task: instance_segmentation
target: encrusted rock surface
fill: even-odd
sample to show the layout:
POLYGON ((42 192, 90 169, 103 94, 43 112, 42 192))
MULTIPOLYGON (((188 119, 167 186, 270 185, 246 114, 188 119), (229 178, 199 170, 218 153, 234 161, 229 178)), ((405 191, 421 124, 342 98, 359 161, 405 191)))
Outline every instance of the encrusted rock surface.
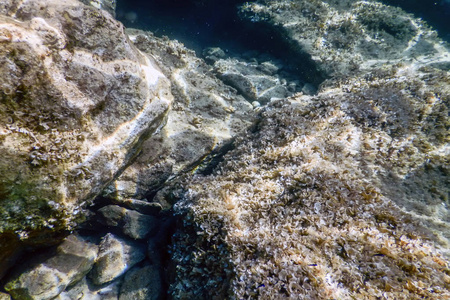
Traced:
POLYGON ((111 281, 124 274, 129 269, 141 261, 145 258, 145 248, 143 245, 117 237, 110 233, 108 233, 102 240, 99 246, 99 252, 98 257, 92 270, 90 276, 94 284, 101 285, 111 281))
MULTIPOLYGON (((204 53, 207 64, 179 42, 136 30, 126 30, 108 14, 73 1, 6 1, 0 2, 0 55, 0 71, 8 76, 0 77, 0 153, 0 171, 17 181, 0 179, 0 278, 18 256, 45 244, 58 243, 75 222, 83 202, 89 203, 113 178, 117 179, 81 214, 88 218, 57 250, 37 257, 31 251, 8 274, 1 289, 20 299, 214 299, 450 299, 450 216, 449 55, 446 47, 423 22, 402 11, 373 1, 298 0, 254 1, 241 5, 241 15, 285 42, 287 61, 278 61, 264 54, 251 51, 234 56, 212 47, 204 53), (304 80, 284 73, 290 62, 304 80), (31 189, 25 177, 34 176, 31 189), (166 110, 174 94, 172 111, 166 110), (226 86, 217 76, 238 89, 226 86), (234 80, 226 80, 224 74, 231 74, 234 80), (238 88, 242 82, 250 89, 238 88)), ((114 0, 81 0, 89 5, 111 11, 114 0)), ((0 291, 0 299, 11 297, 0 291)))
POLYGON ((45 261, 13 278, 5 285, 5 289, 16 299, 52 299, 56 296, 68 286, 81 280, 91 269, 97 256, 98 248, 96 245, 85 241, 81 238, 74 235, 69 235, 57 249, 55 255, 45 261))
POLYGON ((387 66, 362 78, 356 78, 324 87, 316 97, 300 96, 270 104, 264 111, 258 128, 239 141, 239 146, 224 157, 224 163, 210 176, 195 176, 183 186, 184 192, 175 206, 183 218, 185 228, 176 234, 173 259, 177 269, 177 279, 170 289, 174 298, 250 298, 273 299, 295 297, 325 299, 368 299, 375 296, 396 299, 450 298, 449 253, 450 229, 449 190, 448 179, 450 175, 449 125, 450 75, 446 72, 431 68, 418 69, 413 65, 387 66))
MULTIPOLYGON (((202 60, 196 57, 194 52, 184 47, 182 43, 164 38, 158 38, 149 33, 137 30, 129 30, 128 32, 137 47, 142 51, 152 55, 161 66, 162 71, 171 81, 174 100, 172 109, 169 113, 166 124, 159 133, 153 136, 144 143, 142 153, 137 159, 108 189, 109 197, 116 198, 131 198, 142 199, 146 197, 148 192, 158 188, 167 180, 198 167, 213 152, 230 142, 234 136, 247 130, 254 122, 252 105, 232 88, 224 84, 210 72, 210 67, 202 60)), ((162 203, 166 209, 170 207, 170 203, 162 203)))
POLYGON ((124 32, 122 25, 106 13, 73 0, 63 1, 42 1, 34 0, 22 2, 7 0, 0 5, 0 121, 0 195, 2 202, 0 209, 0 237, 7 233, 34 240, 42 237, 46 228, 48 232, 70 228, 78 217, 82 205, 90 201, 118 174, 130 163, 143 141, 161 125, 172 100, 168 81, 151 60, 134 47, 124 32))
POLYGON ((133 210, 129 210, 115 205, 108 205, 98 210, 99 220, 101 222, 105 225, 118 228, 120 230, 126 235, 134 239, 143 239, 148 237, 153 234, 155 234, 158 228, 158 221, 159 221, 156 217, 145 215, 133 210))
POLYGON ((325 76, 351 76, 369 71, 387 62, 425 60, 432 66, 449 69, 450 56, 446 47, 439 39, 436 32, 419 19, 397 8, 383 4, 376 1, 338 0, 259 0, 261 1, 248 2, 241 6, 241 13, 244 18, 256 23, 268 24, 276 29, 278 33, 291 42, 291 46, 300 54, 307 54, 316 65, 317 69, 325 76))
POLYGON ((152 265, 147 263, 142 266, 137 266, 130 270, 126 275, 121 286, 119 300, 138 299, 154 300, 163 299, 162 281, 159 269, 152 265))

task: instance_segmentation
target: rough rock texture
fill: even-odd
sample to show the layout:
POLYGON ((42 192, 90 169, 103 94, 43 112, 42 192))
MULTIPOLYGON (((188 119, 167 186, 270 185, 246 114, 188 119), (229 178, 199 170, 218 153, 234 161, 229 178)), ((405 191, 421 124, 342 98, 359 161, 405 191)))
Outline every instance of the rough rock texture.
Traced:
POLYGON ((112 15, 114 17, 115 17, 116 1, 117 0, 79 0, 83 3, 106 11, 112 15))
POLYGON ((119 300, 138 299, 155 300, 162 299, 163 294, 162 287, 161 277, 159 273, 159 269, 156 267, 147 263, 141 267, 136 266, 127 273, 121 286, 119 300))
POLYGON ((11 296, 8 294, 0 292, 0 300, 11 300, 11 296))
POLYGON ((353 76, 358 73, 366 72, 387 62, 392 63, 400 61, 423 60, 434 66, 449 69, 450 57, 446 48, 438 38, 436 32, 432 30, 421 20, 397 8, 374 1, 343 0, 259 0, 261 1, 248 2, 241 7, 242 16, 252 21, 272 26, 284 37, 290 41, 292 46, 301 55, 306 54, 316 65, 319 72, 326 76, 353 76))
POLYGON ((225 55, 224 51, 219 48, 208 48, 203 51, 204 59, 213 65, 215 74, 225 83, 233 87, 251 103, 258 101, 257 105, 266 104, 273 99, 280 99, 288 97, 300 92, 305 84, 301 82, 291 74, 283 69, 287 69, 282 63, 266 55, 260 55, 260 57, 254 57, 255 52, 249 52, 239 56, 235 55, 228 57, 225 55), (246 55, 249 59, 244 59, 246 55))
POLYGON ((112 202, 121 206, 134 210, 143 214, 150 215, 158 215, 159 212, 161 212, 162 208, 161 204, 153 202, 144 201, 135 199, 130 199, 114 198, 116 199, 112 199, 112 202))
MULTIPOLYGON (((0 132, 0 237, 19 235, 21 239, 35 240, 52 231, 70 228, 71 222, 79 217, 80 207, 91 200, 118 174, 129 164, 144 140, 160 126, 172 100, 168 81, 151 60, 134 47, 125 34, 123 27, 108 14, 75 1, 20 1, 7 0, 0 3, 0 132)), ((8 251, 6 243, 2 243, 0 252, 8 251)))
POLYGON ((151 235, 156 233, 158 226, 158 219, 152 216, 145 215, 133 210, 128 210, 124 208, 120 207, 116 205, 108 205, 98 210, 99 220, 101 222, 105 225, 118 228, 126 235, 134 239, 143 239, 151 235))
MULTIPOLYGON (((283 1, 256 1, 242 6, 242 15, 284 38, 298 55, 288 56, 303 75, 310 73, 312 79, 335 76, 321 85, 316 96, 295 95, 291 98, 275 101, 254 111, 246 100, 214 77, 214 70, 179 43, 130 29, 133 46, 117 23, 106 14, 70 1, 10 1, 0 3, 0 13, 20 19, 22 24, 2 15, 0 30, 0 50, 9 54, 0 56, 1 86, 0 117, 7 118, 0 135, 0 148, 18 141, 29 150, 28 169, 17 163, 20 174, 35 176, 39 188, 52 191, 50 183, 56 180, 64 192, 78 197, 55 200, 54 212, 38 218, 42 211, 21 200, 11 210, 10 219, 1 218, 2 225, 14 219, 37 231, 20 231, 15 227, 0 236, 0 259, 9 259, 26 248, 16 233, 41 245, 53 240, 55 229, 68 228, 66 215, 76 210, 80 200, 87 201, 137 157, 137 161, 90 207, 93 217, 78 230, 100 245, 100 255, 90 273, 66 250, 26 269, 36 271, 35 275, 15 269, 7 289, 25 299, 65 299, 163 299, 170 282, 169 298, 189 299, 450 299, 449 128, 450 80, 447 49, 424 24, 401 11, 372 1, 283 1), (77 163, 92 162, 98 147, 110 147, 124 131, 129 136, 119 157, 99 152, 104 165, 93 171, 85 167, 72 171, 72 152, 83 146, 77 163), (140 146, 144 139, 161 124, 171 93, 176 97, 166 125, 140 146), (163 102, 157 115, 144 115, 148 100, 163 102), (153 60, 162 65, 151 85, 147 76, 153 60), (129 125, 141 117, 150 123, 130 134, 129 125), (175 222, 170 206, 179 200, 174 210, 182 217, 172 240, 175 222), (27 33, 15 39, 10 28, 27 33), (34 56, 30 45, 47 52, 34 56), (30 219, 19 219, 24 208, 30 219), (39 84, 31 80, 42 71, 39 84), (81 130, 73 136, 57 134, 81 130), (142 56, 134 46, 152 56, 142 56), (55 103, 49 107, 41 96, 55 103), (68 88, 76 94, 66 98, 68 88), (29 298, 30 290, 41 294, 29 298), (22 106, 38 112, 21 111, 22 106), (24 123, 23 116, 35 118, 24 123), (314 63, 319 71, 307 67, 314 63), (71 173, 79 176, 70 182, 71 173), (167 266, 169 252, 173 261, 167 266), (302 66, 305 57, 312 58, 302 66)), ((273 60, 247 59, 244 64, 236 60, 236 74, 262 75, 261 84, 270 77, 283 87, 290 85, 278 77, 280 68, 273 60)), ((216 62, 227 58, 217 48, 206 58, 216 62)), ((306 84, 301 91, 313 94, 316 86, 306 84)), ((0 201, 9 200, 5 192, 1 181, 0 201)), ((92 3, 115 3, 108 0, 84 1, 92 3)), ((46 198, 36 198, 38 204, 46 205, 46 198)), ((40 194, 24 185, 22 191, 40 194)), ((10 175, 16 166, 5 166, 10 175)), ((257 90, 258 79, 250 83, 257 90)), ((6 187, 16 187, 11 180, 6 187)))
MULTIPOLYGON (((185 48, 181 43, 164 38, 156 38, 150 33, 130 29, 129 33, 134 43, 140 50, 152 55, 161 66, 162 72, 171 80, 174 99, 173 107, 169 114, 166 124, 162 130, 144 143, 142 153, 132 165, 108 188, 109 198, 131 198, 142 199, 146 197, 149 192, 158 188, 166 181, 182 173, 196 168, 203 162, 212 156, 210 155, 231 141, 233 137, 249 128, 254 122, 252 106, 232 88, 225 85, 210 72, 210 67, 197 57, 193 51, 185 48)), ((164 208, 170 207, 166 200, 164 208)))
POLYGON ((57 249, 56 255, 22 273, 17 277, 13 278, 5 285, 5 289, 16 299, 52 299, 56 296, 68 286, 82 279, 91 269, 97 256, 98 247, 74 235, 69 235, 57 249))
POLYGON ((60 294, 54 299, 59 300, 117 300, 119 295, 119 286, 122 281, 115 281, 105 286, 99 287, 89 283, 87 279, 84 278, 76 284, 60 294))
POLYGON ((129 269, 141 261, 145 258, 145 247, 134 242, 119 238, 110 233, 108 233, 101 242, 99 246, 99 253, 98 258, 92 270, 89 275, 95 285, 101 285, 111 281, 124 274, 129 269))
POLYGON ((390 299, 447 299, 450 295, 449 256, 441 255, 450 248, 449 169, 450 163, 449 136, 450 74, 436 69, 401 65, 382 68, 366 76, 324 86, 317 97, 302 96, 273 103, 266 108, 257 129, 238 142, 239 146, 225 156, 223 164, 210 176, 196 176, 185 184, 182 201, 176 204, 177 211, 184 215, 184 229, 176 233, 173 258, 177 269, 177 279, 171 288, 172 297, 181 299, 245 298, 277 299, 281 298, 322 299, 371 299, 375 297, 390 299))

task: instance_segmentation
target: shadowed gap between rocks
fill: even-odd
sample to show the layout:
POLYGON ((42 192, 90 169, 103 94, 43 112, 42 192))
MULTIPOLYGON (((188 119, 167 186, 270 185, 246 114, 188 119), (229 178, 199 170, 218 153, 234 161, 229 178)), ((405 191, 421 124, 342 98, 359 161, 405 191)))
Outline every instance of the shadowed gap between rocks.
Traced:
POLYGON ((248 20, 242 20, 238 15, 238 6, 246 1, 157 1, 117 1, 117 19, 129 27, 151 31, 157 36, 167 36, 171 39, 176 39, 183 43, 189 48, 195 50, 198 56, 202 55, 202 50, 209 47, 220 47, 229 58, 238 57, 242 54, 254 53, 255 57, 265 55, 283 62, 285 72, 301 81, 312 83, 316 87, 326 79, 318 70, 308 54, 304 53, 294 45, 292 45, 290 40, 281 35, 279 30, 263 23, 253 23, 248 20))

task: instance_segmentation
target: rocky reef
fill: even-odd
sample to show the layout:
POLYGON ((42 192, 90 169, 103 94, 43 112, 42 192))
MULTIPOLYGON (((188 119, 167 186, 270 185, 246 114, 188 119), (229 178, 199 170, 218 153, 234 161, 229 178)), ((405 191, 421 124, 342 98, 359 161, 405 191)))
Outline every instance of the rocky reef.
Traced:
MULTIPOLYGON (((0 162, 0 193, 1 197, 0 216, 0 235, 2 252, 10 253, 9 247, 17 247, 17 243, 36 243, 44 245, 53 240, 52 233, 72 229, 79 218, 83 218, 81 211, 85 205, 91 202, 131 161, 138 151, 143 141, 162 125, 172 100, 169 82, 152 61, 136 49, 125 34, 123 27, 108 14, 75 1, 55 2, 29 1, 22 3, 7 1, 0 6, 1 22, 0 66, 2 75, 0 83, 0 147, 2 155, 0 162)), ((1 261, 1 274, 6 268, 1 261)))
POLYGON ((449 296, 448 251, 449 244, 448 177, 448 126, 438 121, 448 114, 448 100, 426 101, 426 97, 449 89, 449 73, 426 70, 411 72, 410 67, 396 66, 372 74, 322 89, 317 97, 299 96, 271 103, 261 114, 261 121, 256 130, 241 139, 236 149, 226 154, 223 164, 211 175, 188 179, 179 202, 175 206, 178 213, 182 214, 184 227, 176 233, 173 249, 179 284, 172 286, 172 294, 176 299, 249 298, 273 299, 279 298, 326 299, 370 299, 377 296, 386 299, 414 299, 431 298, 444 299, 449 296), (431 134, 430 128, 442 128, 431 134))
POLYGON ((0 4, 0 250, 0 299, 429 299, 450 299, 450 145, 450 55, 448 47, 426 23, 403 10, 374 1, 295 0, 251 1, 236 8, 242 22, 262 27, 285 45, 290 56, 281 60, 265 53, 248 52, 237 54, 212 45, 197 55, 178 41, 138 29, 126 29, 114 18, 116 1, 24 1, 8 0, 0 4))

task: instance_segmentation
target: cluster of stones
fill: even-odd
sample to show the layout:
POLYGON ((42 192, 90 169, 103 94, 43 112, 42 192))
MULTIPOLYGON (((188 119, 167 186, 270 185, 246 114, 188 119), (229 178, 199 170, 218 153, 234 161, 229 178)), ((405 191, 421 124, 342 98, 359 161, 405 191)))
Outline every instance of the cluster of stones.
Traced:
POLYGON ((33 267, 12 275, 4 286, 5 290, 15 299, 77 299, 82 295, 83 299, 161 299, 163 294, 162 259, 163 245, 167 244, 168 228, 167 224, 171 220, 164 217, 165 213, 161 213, 161 206, 147 202, 131 199, 121 204, 129 208, 112 204, 99 208, 89 222, 83 225, 83 229, 66 237, 62 243, 53 251, 49 251, 25 263, 33 267))

